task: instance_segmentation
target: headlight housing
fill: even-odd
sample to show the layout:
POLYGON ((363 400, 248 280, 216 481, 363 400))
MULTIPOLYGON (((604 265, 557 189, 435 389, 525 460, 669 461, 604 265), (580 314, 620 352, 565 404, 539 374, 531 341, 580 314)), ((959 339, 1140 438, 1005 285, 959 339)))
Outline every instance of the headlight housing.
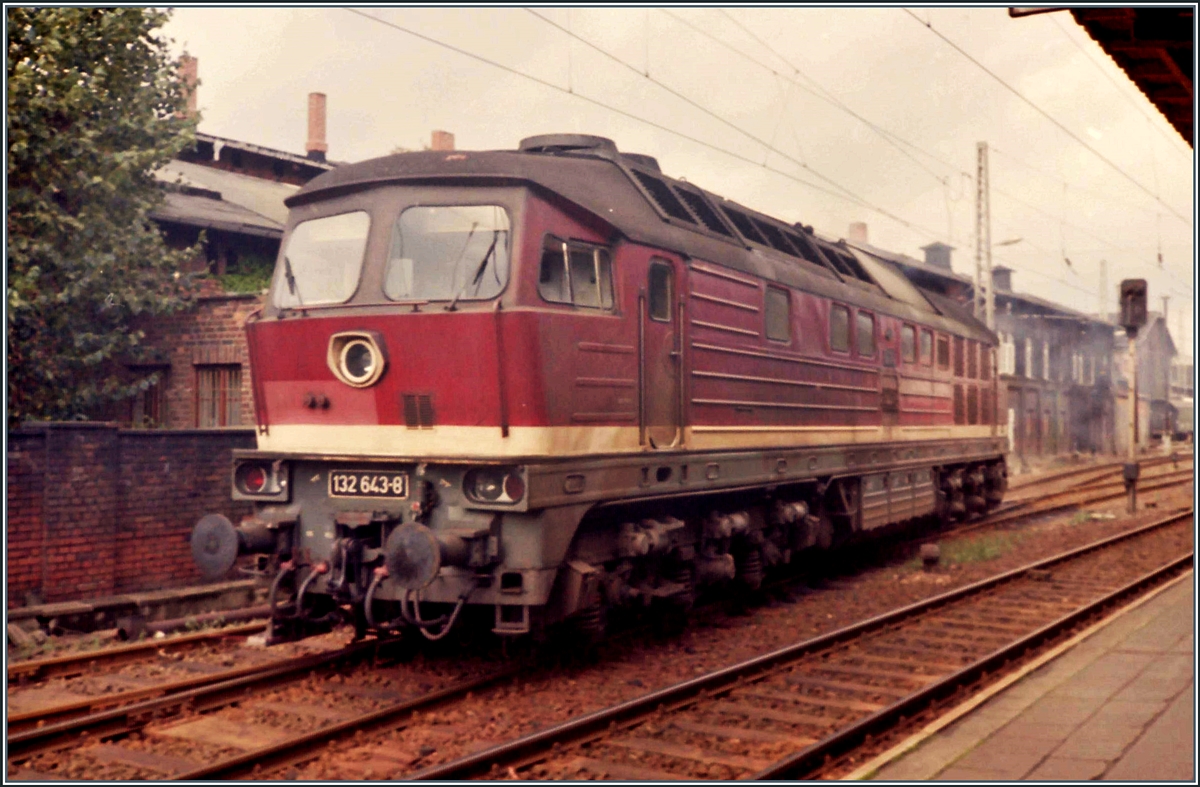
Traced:
POLYGON ((514 504, 521 501, 525 493, 525 483, 520 468, 504 467, 486 467, 470 470, 464 475, 463 490, 466 497, 473 502, 488 504, 514 504))
POLYGON ((287 501, 289 497, 289 464, 281 460, 253 459, 243 459, 235 462, 232 475, 233 500, 256 500, 287 501))
POLYGON ((376 383, 385 371, 387 364, 387 356, 384 343, 380 334, 372 331, 352 331, 331 335, 327 357, 327 363, 331 371, 342 382, 354 388, 366 388, 376 383))

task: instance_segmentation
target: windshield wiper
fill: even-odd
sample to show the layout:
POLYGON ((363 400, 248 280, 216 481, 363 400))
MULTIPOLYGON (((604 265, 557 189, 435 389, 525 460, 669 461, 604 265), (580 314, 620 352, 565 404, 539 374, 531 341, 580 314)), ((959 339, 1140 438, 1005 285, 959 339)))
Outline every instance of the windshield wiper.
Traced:
POLYGON ((454 296, 446 308, 446 311, 454 311, 456 308, 456 303, 464 293, 469 285, 475 285, 477 293, 479 284, 487 267, 489 261, 493 258, 501 230, 494 230, 492 241, 480 262, 471 280, 465 283, 454 296))
POLYGON ((290 294, 294 296, 297 301, 297 305, 304 305, 301 296, 299 295, 293 270, 289 258, 285 255, 284 259, 285 267, 285 277, 290 294))

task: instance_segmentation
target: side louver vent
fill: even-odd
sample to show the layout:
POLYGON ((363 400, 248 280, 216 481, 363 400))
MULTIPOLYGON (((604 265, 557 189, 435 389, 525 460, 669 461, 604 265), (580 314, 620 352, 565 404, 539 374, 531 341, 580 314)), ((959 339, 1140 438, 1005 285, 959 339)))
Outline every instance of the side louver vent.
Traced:
POLYGON ((702 196, 677 186, 675 191, 687 204, 695 215, 699 218, 706 228, 725 237, 732 237, 732 234, 721 220, 719 216, 708 204, 702 196))
POLYGON ((431 396, 418 394, 402 394, 404 415, 406 426, 411 429, 423 429, 432 428, 434 424, 434 416, 431 396))
POLYGON ((661 210, 671 217, 695 225, 695 220, 684 205, 666 183, 660 179, 636 169, 631 170, 641 184, 661 210))
POLYGON ((749 217, 738 211, 722 205, 722 209, 739 231, 746 239, 762 245, 768 245, 761 235, 752 223, 749 217))

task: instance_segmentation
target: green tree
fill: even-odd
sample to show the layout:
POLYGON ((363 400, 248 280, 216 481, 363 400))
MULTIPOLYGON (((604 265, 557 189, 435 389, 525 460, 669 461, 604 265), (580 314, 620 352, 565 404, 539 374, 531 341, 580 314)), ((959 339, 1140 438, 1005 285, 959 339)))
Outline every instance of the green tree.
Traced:
POLYGON ((155 33, 170 16, 150 8, 7 8, 8 37, 7 296, 8 425, 27 419, 79 419, 100 411, 148 386, 151 378, 130 377, 123 367, 141 358, 143 333, 135 324, 142 319, 187 307, 194 283, 185 272, 198 250, 171 251, 147 214, 164 199, 152 173, 194 140, 195 121, 184 117, 187 92, 164 39, 155 33))

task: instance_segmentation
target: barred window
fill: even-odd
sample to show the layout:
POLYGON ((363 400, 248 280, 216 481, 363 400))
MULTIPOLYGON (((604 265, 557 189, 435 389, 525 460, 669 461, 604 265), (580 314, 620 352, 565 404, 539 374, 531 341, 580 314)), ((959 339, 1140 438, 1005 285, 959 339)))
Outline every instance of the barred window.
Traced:
POLYGON ((978 342, 971 340, 967 344, 967 375, 969 378, 976 379, 979 377, 978 368, 978 342))
POLYGON ((953 387, 953 411, 954 423, 957 425, 965 425, 966 419, 963 385, 956 383, 953 387))
POLYGON ((196 425, 200 428, 211 428, 241 425, 241 365, 232 365, 197 365, 196 370, 196 425))
POLYGON ((954 339, 954 376, 959 377, 965 376, 964 363, 965 359, 964 354, 964 338, 955 336, 954 339))

